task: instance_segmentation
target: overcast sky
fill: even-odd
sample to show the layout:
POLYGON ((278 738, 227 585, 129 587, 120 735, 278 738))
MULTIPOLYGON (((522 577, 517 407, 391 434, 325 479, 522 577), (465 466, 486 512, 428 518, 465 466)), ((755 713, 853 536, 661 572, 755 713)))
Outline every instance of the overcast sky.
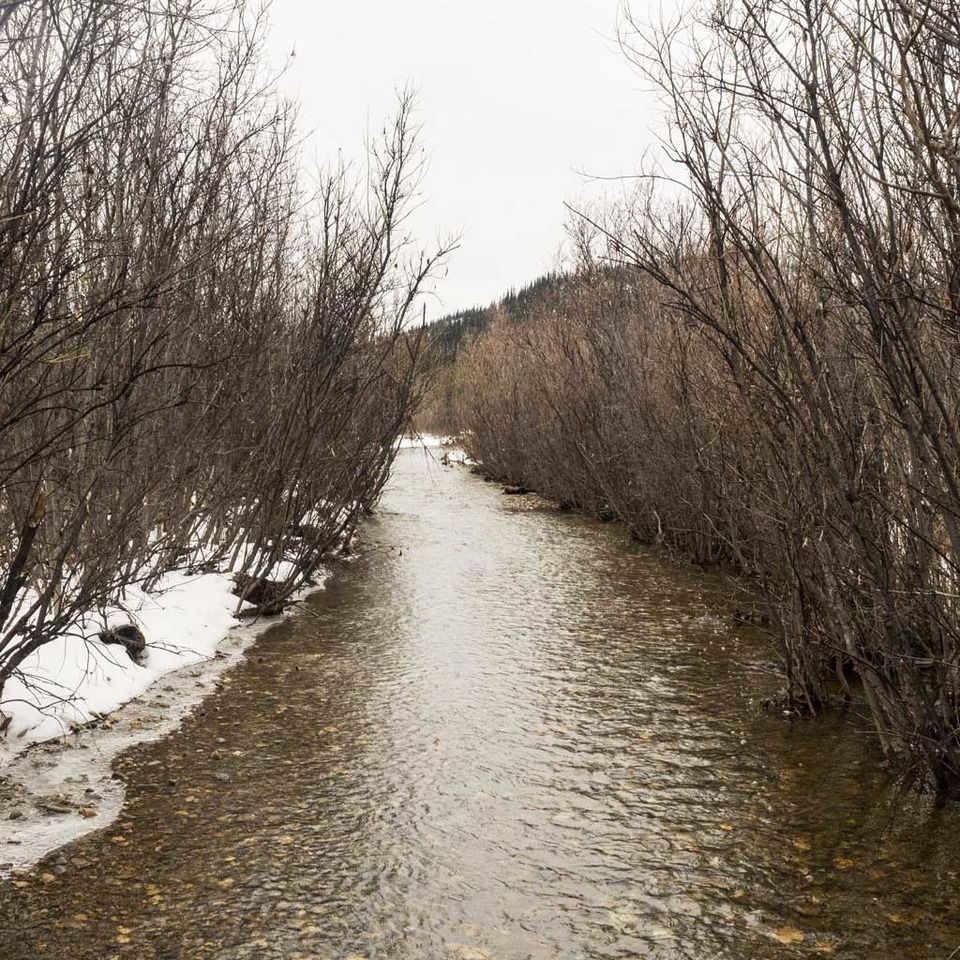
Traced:
MULTIPOLYGON (((273 0, 271 55, 279 63, 295 52, 281 86, 300 98, 303 127, 313 132, 312 151, 320 158, 335 156, 340 147, 346 157, 362 158, 365 137, 395 110, 396 90, 409 84, 417 91, 417 112, 429 158, 423 203, 413 224, 425 242, 445 233, 461 234, 462 243, 428 308, 428 317, 496 299, 509 288, 523 285, 554 265, 566 218, 563 202, 584 199, 602 188, 584 175, 614 176, 632 172, 651 137, 648 129, 655 107, 615 44, 619 0, 355 0, 351 3, 273 0)), ((653 1, 634 0, 632 10, 639 19, 657 16, 653 1)))

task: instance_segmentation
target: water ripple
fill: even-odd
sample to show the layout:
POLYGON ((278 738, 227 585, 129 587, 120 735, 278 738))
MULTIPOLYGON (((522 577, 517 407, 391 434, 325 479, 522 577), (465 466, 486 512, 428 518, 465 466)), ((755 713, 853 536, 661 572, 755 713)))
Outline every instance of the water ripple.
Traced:
POLYGON ((895 802, 865 735, 843 719, 792 726, 760 714, 756 701, 773 691, 766 640, 730 625, 729 586, 717 577, 669 565, 627 542, 619 529, 546 509, 531 498, 509 498, 460 470, 442 470, 411 449, 403 452, 382 510, 364 531, 364 552, 300 618, 269 633, 223 689, 179 733, 123 761, 130 783, 123 832, 77 843, 53 879, 0 888, 0 955, 6 960, 57 958, 382 958, 386 960, 523 960, 555 958, 756 958, 825 955, 848 958, 946 957, 960 942, 956 873, 960 859, 960 821, 954 810, 933 815, 923 802, 895 802))

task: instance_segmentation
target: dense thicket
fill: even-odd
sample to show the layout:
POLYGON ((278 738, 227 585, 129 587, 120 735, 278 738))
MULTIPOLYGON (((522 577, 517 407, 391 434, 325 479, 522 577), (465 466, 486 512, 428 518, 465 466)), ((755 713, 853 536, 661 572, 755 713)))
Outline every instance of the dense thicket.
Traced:
POLYGON ((510 290, 495 303, 485 307, 473 307, 440 318, 422 326, 419 331, 423 346, 421 365, 424 396, 418 406, 414 419, 415 428, 425 434, 445 434, 451 430, 456 418, 455 406, 458 389, 455 368, 461 349, 489 327, 496 318, 505 316, 520 320, 527 316, 544 292, 564 282, 564 277, 550 272, 518 290, 510 290))
POLYGON ((493 472, 594 510, 612 509, 645 539, 667 543, 698 561, 722 561, 754 576, 777 609, 790 696, 815 712, 827 701, 827 680, 856 678, 888 756, 933 784, 941 798, 960 792, 960 208, 960 6, 951 0, 729 0, 711 7, 710 17, 669 32, 633 31, 624 35, 631 57, 663 93, 670 122, 658 187, 645 187, 631 206, 596 219, 600 241, 581 230, 583 261, 577 283, 539 305, 528 324, 501 323, 474 346, 461 371, 469 448, 493 472))
POLYGON ((256 579, 267 573, 280 580, 272 599, 292 594, 378 495, 413 399, 417 340, 399 334, 406 312, 432 260, 409 256, 400 230, 419 175, 408 99, 375 143, 362 177, 337 169, 308 191, 303 184, 291 106, 275 97, 258 64, 263 15, 253 17, 242 0, 164 0, 148 3, 23 0, 1 5, 0 27, 0 689, 38 646, 74 629, 81 615, 115 602, 127 583, 147 582, 182 564, 223 565, 256 579))

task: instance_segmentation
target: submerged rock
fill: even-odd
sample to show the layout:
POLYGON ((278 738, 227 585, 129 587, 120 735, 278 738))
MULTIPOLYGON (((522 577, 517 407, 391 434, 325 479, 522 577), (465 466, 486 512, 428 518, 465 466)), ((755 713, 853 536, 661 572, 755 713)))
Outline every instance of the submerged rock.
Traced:
POLYGON ((769 615, 761 611, 738 608, 734 612, 732 618, 733 622, 739 624, 767 627, 772 623, 769 615))

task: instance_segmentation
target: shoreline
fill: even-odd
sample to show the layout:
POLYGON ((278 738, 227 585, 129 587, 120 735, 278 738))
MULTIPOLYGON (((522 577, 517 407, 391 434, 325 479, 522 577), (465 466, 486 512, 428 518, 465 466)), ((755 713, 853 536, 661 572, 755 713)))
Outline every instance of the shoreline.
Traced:
MULTIPOLYGON (((126 794, 126 783, 113 775, 114 759, 127 750, 168 736, 218 687, 230 682, 229 672, 264 633, 297 614, 295 606, 281 616, 264 617, 252 623, 233 622, 233 626, 219 632, 208 653, 182 647, 185 663, 153 676, 147 685, 119 704, 78 727, 51 737, 29 740, 0 767, 0 879, 32 869, 42 858, 91 832, 108 827, 120 817, 126 794)), ((293 600, 300 601, 324 588, 330 569, 321 582, 300 592, 293 600)))
MULTIPOLYGON (((104 829, 120 818, 127 785, 113 774, 113 761, 126 750, 166 737, 218 687, 230 682, 229 673, 263 633, 297 614, 297 604, 324 587, 334 568, 330 564, 317 571, 317 583, 298 592, 283 615, 244 621, 233 616, 237 603, 230 572, 189 575, 183 570, 170 573, 152 594, 132 587, 123 606, 108 610, 108 625, 134 621, 146 635, 148 656, 144 664, 134 664, 123 649, 85 642, 82 636, 63 637, 39 651, 26 671, 41 681, 34 689, 10 682, 7 692, 16 691, 4 708, 12 723, 0 741, 0 879, 31 869, 44 857, 95 830, 104 829)), ((402 437, 399 448, 449 446, 449 438, 422 435, 402 437)), ((101 629, 103 620, 90 618, 87 633, 101 629)), ((332 558, 349 563, 349 557, 332 558)))

